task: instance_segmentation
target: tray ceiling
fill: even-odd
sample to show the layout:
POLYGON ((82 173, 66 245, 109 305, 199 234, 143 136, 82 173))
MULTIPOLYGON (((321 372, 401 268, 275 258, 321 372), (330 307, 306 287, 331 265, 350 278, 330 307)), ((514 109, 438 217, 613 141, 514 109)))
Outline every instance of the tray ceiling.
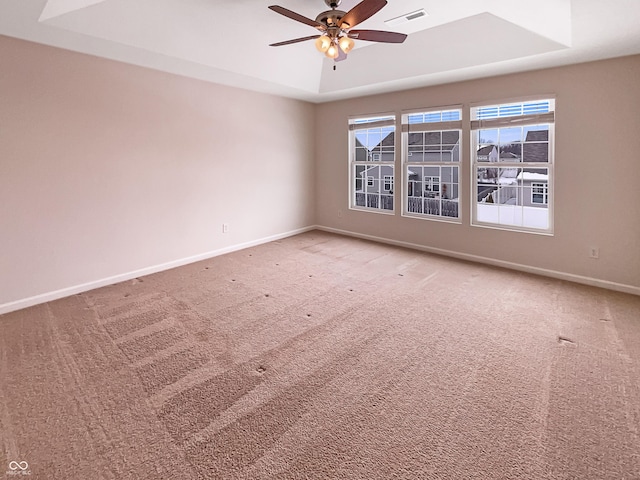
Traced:
MULTIPOLYGON (((322 0, 40 0, 27 1, 0 0, 0 34, 11 36, 191 77, 314 102, 318 102, 494 75, 640 53, 640 3, 635 0, 573 0, 539 0, 535 2, 506 0, 389 0, 388 5, 357 28, 389 30, 410 34, 405 44, 393 45, 359 41, 347 60, 336 65, 316 51, 312 41, 274 48, 269 43, 315 34, 313 28, 278 15, 266 7, 276 3, 311 18, 327 8, 322 0), (384 21, 424 8, 429 15, 394 27, 387 26, 384 21)), ((347 10, 356 5, 359 0, 343 0, 341 10, 347 10)))

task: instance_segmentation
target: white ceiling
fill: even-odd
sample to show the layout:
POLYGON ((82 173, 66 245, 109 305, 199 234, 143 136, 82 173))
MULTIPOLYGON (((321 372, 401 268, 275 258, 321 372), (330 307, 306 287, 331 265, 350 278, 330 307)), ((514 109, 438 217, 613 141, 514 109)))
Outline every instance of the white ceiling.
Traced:
MULTIPOLYGON (((277 4, 312 19, 327 8, 323 0, 0 0, 0 34, 24 39, 209 81, 315 102, 320 102, 494 75, 640 53, 640 0, 390 0, 387 6, 357 28, 395 31, 410 34, 404 44, 382 44, 359 41, 347 60, 339 63, 334 72, 333 62, 316 51, 312 41, 279 47, 268 47, 270 43, 316 34, 316 30, 271 11, 267 6, 277 4), (396 27, 388 27, 383 21, 417 10, 423 7, 430 15, 396 27)), ((343 0, 340 9, 347 11, 360 0, 343 0)))

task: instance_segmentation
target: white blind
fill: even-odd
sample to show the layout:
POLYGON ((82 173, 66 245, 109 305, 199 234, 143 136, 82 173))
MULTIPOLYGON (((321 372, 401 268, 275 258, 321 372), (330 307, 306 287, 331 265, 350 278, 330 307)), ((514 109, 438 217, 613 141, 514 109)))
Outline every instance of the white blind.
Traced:
POLYGON ((540 114, 533 114, 517 116, 498 118, 475 120, 471 121, 471 129, 475 130, 482 129, 505 127, 517 125, 524 125, 543 124, 554 123, 555 119, 555 115, 553 111, 548 113, 540 114))
POLYGON ((555 119, 554 108, 554 100, 541 100, 476 107, 472 109, 472 119, 471 126, 472 130, 514 126, 519 125, 544 124, 553 123, 555 119))
POLYGON ((462 121, 447 121, 449 122, 427 123, 420 123, 402 124, 402 132, 423 132, 430 131, 453 130, 457 130, 462 129, 462 121))
POLYGON ((350 122, 349 129, 350 131, 357 130, 376 128, 387 126, 395 126, 395 117, 380 117, 382 118, 366 119, 361 120, 357 119, 350 122))

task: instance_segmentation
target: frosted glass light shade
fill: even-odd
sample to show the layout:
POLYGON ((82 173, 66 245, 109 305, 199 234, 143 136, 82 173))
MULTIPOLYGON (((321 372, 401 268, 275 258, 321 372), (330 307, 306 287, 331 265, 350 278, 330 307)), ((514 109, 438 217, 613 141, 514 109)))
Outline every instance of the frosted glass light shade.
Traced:
POLYGON ((331 44, 327 50, 325 54, 328 57, 334 59, 338 57, 339 53, 338 48, 335 44, 331 44))
POLYGON ((340 47, 345 54, 347 54, 353 49, 355 42, 350 38, 346 36, 344 36, 340 38, 338 43, 340 47))
POLYGON ((316 47, 320 52, 324 53, 328 50, 332 43, 330 38, 326 35, 322 35, 318 39, 317 38, 315 43, 316 47))

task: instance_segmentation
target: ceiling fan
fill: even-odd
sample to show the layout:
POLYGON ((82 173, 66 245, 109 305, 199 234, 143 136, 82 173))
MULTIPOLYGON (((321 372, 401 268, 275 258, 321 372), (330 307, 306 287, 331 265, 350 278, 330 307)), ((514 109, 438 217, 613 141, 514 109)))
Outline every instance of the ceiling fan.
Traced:
POLYGON ((371 17, 387 4, 387 0, 364 0, 347 12, 336 9, 340 4, 342 0, 323 0, 332 9, 321 13, 313 20, 280 6, 274 5, 267 7, 270 9, 289 18, 313 27, 320 31, 320 34, 290 40, 271 44, 270 46, 281 46, 315 39, 316 48, 328 57, 338 61, 344 60, 354 46, 354 39, 374 42, 391 43, 402 43, 408 35, 400 33, 376 30, 354 30, 353 27, 371 17))

